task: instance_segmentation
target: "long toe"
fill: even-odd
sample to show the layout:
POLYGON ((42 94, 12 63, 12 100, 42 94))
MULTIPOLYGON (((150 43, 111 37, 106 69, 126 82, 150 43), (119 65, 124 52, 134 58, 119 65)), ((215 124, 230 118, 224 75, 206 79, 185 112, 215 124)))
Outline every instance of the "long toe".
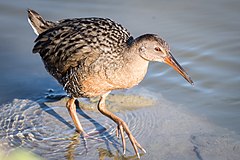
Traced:
POLYGON ((124 121, 121 121, 118 126, 117 129, 117 133, 120 133, 122 141, 123 149, 123 154, 125 154, 126 150, 126 143, 124 133, 125 131, 128 136, 130 141, 131 142, 135 152, 138 158, 140 159, 140 155, 138 149, 142 150, 145 154, 146 152, 146 151, 138 142, 132 134, 127 125, 124 121))

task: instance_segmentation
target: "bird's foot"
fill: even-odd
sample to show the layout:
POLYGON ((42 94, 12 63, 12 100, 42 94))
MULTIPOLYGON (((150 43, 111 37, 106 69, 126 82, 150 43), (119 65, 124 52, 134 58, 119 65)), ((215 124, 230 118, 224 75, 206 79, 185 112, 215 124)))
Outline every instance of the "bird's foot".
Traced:
POLYGON ((117 122, 118 124, 116 131, 116 135, 119 139, 120 138, 119 135, 121 136, 123 147, 123 153, 125 156, 126 150, 126 143, 124 133, 125 132, 128 136, 131 142, 136 154, 139 159, 140 159, 140 155, 138 151, 138 148, 142 150, 145 154, 146 152, 146 150, 140 145, 132 134, 127 125, 124 121, 120 120, 117 122))

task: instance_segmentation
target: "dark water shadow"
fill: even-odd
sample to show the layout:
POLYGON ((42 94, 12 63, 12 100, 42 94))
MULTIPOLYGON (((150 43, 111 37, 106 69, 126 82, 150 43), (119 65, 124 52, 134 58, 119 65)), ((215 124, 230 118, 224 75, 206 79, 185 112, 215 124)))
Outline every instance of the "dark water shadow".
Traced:
MULTIPOLYGON (((79 101, 77 100, 75 101, 76 109, 77 113, 84 117, 86 119, 94 125, 99 134, 102 134, 102 131, 107 130, 104 126, 99 123, 88 115, 82 110, 79 104, 79 101)), ((112 137, 109 133, 109 132, 105 131, 107 132, 103 132, 103 135, 101 135, 101 139, 104 140, 105 144, 106 144, 107 148, 110 152, 111 149, 110 148, 109 141, 115 149, 119 151, 118 146, 122 145, 112 137)), ((103 114, 102 116, 104 116, 103 114)))
POLYGON ((44 111, 55 118, 56 119, 58 120, 67 126, 71 129, 72 129, 75 127, 69 123, 61 116, 50 107, 43 103, 38 103, 42 110, 44 111))
MULTIPOLYGON (((70 138, 80 143, 79 140, 80 136, 82 138, 84 146, 86 150, 87 153, 88 151, 87 141, 88 139, 97 140, 103 140, 100 142, 105 142, 105 144, 110 153, 111 149, 110 145, 112 145, 119 153, 119 149, 118 149, 121 145, 117 140, 116 141, 112 135, 110 135, 106 128, 84 112, 81 108, 78 100, 75 101, 76 109, 77 113, 83 117, 94 125, 96 129, 96 134, 100 134, 100 139, 98 139, 94 137, 90 134, 88 138, 87 136, 87 139, 77 132, 77 130, 73 137, 72 135, 70 138)), ((53 108, 45 104, 47 102, 56 102, 65 97, 67 96, 65 95, 56 95, 54 96, 48 96, 43 99, 38 100, 37 102, 43 111, 47 113, 62 123, 72 129, 76 128, 68 122, 60 115, 56 112, 55 112, 53 108)), ((70 155, 70 156, 67 156, 71 159, 72 155, 71 157, 71 153, 66 153, 70 155)), ((70 150, 68 151, 71 151, 73 147, 70 146, 70 150)), ((71 146, 74 146, 78 143, 73 143, 73 145, 71 146)), ((67 110, 66 108, 66 112, 68 112, 67 110)))

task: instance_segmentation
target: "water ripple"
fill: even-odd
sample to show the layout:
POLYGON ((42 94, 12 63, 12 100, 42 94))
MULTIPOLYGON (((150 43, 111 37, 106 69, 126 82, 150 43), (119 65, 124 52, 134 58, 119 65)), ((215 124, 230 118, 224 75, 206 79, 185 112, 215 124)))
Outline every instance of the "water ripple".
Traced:
MULTIPOLYGON (((16 99, 11 103, 1 106, 0 110, 1 116, 0 125, 1 123, 0 140, 0 148, 4 148, 8 150, 12 148, 27 148, 40 155, 48 159, 65 158, 80 156, 85 155, 92 156, 94 157, 98 148, 105 148, 109 151, 115 150, 122 151, 122 144, 116 137, 116 125, 114 122, 97 111, 96 107, 96 103, 94 99, 89 101, 83 107, 84 109, 77 108, 78 116, 82 125, 89 137, 86 139, 76 132, 71 118, 68 114, 65 104, 66 99, 61 99, 60 101, 52 102, 44 102, 43 98, 38 102, 34 102, 30 100, 24 100, 16 99), (89 108, 85 108, 88 104, 89 108), (95 104, 95 107, 90 106, 95 104)), ((127 123, 134 136, 138 139, 142 139, 142 137, 150 135, 149 131, 144 128, 148 127, 153 128, 154 124, 154 116, 150 116, 148 112, 138 112, 138 110, 130 111, 135 102, 147 105, 148 101, 143 101, 140 96, 135 96, 131 95, 127 96, 119 95, 110 95, 107 102, 108 108, 127 123), (124 107, 119 105, 123 102, 127 102, 124 107)), ((130 143, 127 138, 129 146, 128 148, 131 148, 130 143)), ((80 107, 83 103, 84 102, 80 102, 80 107)), ((144 109, 142 105, 140 108, 144 109)))

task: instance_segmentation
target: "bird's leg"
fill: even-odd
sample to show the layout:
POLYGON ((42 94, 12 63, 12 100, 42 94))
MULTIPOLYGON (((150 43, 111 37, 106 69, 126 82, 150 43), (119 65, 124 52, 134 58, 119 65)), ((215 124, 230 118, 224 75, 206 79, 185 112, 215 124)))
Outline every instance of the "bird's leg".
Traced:
POLYGON ((138 151, 138 148, 142 150, 142 151, 146 153, 146 152, 137 141, 133 136, 127 125, 123 120, 112 113, 106 109, 105 101, 107 96, 110 92, 108 92, 101 96, 101 97, 98 104, 98 110, 104 115, 108 117, 114 121, 118 125, 117 128, 117 134, 119 131, 121 136, 123 147, 123 154, 125 154, 126 150, 126 144, 124 135, 124 131, 125 131, 129 138, 131 142, 136 154, 139 159, 140 157, 140 155, 138 151))
POLYGON ((71 117, 73 121, 77 131, 85 136, 86 134, 83 129, 81 124, 77 116, 76 111, 75 99, 71 97, 68 101, 67 100, 66 106, 71 117))

